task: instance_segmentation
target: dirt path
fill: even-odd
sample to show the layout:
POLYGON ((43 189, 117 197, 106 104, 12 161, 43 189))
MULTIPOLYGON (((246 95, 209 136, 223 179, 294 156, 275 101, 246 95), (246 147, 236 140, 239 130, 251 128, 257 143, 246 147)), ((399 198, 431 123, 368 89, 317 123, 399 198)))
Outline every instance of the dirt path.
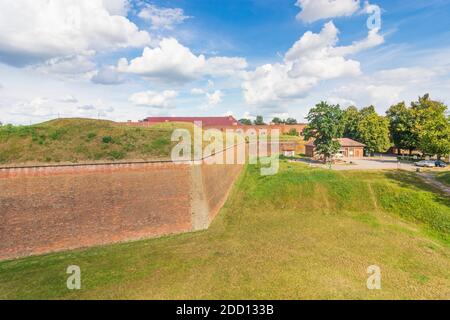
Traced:
POLYGON ((437 180, 436 179, 434 175, 430 173, 419 173, 418 175, 427 183, 439 189, 448 196, 450 196, 450 187, 449 187, 446 185, 437 180))

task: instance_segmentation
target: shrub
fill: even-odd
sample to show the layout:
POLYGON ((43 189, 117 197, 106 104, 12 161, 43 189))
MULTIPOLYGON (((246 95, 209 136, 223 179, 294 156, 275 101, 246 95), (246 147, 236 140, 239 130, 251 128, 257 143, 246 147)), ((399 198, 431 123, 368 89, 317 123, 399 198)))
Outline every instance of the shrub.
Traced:
POLYGON ((94 139, 97 135, 97 134, 93 132, 89 132, 91 133, 88 133, 87 138, 90 140, 94 139))
POLYGON ((106 144, 108 144, 112 142, 113 140, 111 136, 105 136, 102 138, 102 142, 106 144))
POLYGON ((124 159, 126 156, 126 152, 125 152, 121 150, 114 150, 109 153, 110 158, 114 159, 112 160, 117 160, 124 159))

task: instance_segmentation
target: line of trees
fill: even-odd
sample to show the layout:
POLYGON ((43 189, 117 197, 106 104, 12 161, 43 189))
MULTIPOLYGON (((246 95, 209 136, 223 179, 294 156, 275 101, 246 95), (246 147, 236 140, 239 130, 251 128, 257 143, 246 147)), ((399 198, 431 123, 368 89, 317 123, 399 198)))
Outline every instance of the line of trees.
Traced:
POLYGON ((393 145, 399 149, 409 150, 410 154, 415 150, 419 150, 426 155, 435 155, 439 158, 450 154, 450 119, 447 106, 440 102, 432 100, 427 93, 417 101, 408 106, 403 102, 397 104, 390 107, 384 116, 378 115, 373 105, 359 110, 353 106, 343 110, 337 105, 331 105, 325 102, 321 102, 311 109, 307 118, 309 123, 304 132, 305 139, 315 139, 315 145, 318 153, 328 159, 335 155, 340 149, 339 142, 335 139, 344 137, 353 139, 365 144, 368 152, 372 154, 376 152, 386 152, 393 145))
MULTIPOLYGON (((263 116, 259 115, 258 115, 254 121, 252 121, 249 119, 240 119, 239 122, 244 125, 267 125, 265 124, 263 116)), ((278 117, 274 117, 271 123, 276 124, 284 124, 291 125, 298 124, 297 120, 293 118, 282 119, 278 117)))

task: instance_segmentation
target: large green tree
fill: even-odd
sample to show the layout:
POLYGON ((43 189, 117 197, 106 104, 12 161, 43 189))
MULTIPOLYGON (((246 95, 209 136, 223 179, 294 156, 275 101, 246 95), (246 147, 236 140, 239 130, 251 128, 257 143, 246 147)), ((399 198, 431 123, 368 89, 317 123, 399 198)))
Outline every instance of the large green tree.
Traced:
POLYGON ((430 155, 436 155, 440 158, 441 156, 450 154, 450 129, 449 118, 447 114, 448 109, 446 105, 438 101, 431 100, 428 94, 418 98, 420 100, 412 103, 412 111, 416 119, 414 129, 415 134, 419 137, 419 147, 423 153, 430 155))
POLYGON ((345 125, 344 132, 344 137, 356 140, 358 139, 358 126, 360 115, 358 110, 355 106, 351 106, 344 110, 343 117, 344 127, 345 125))
POLYGON ((393 141, 400 154, 400 149, 404 149, 408 150, 411 155, 412 151, 418 148, 419 144, 419 137, 415 129, 416 122, 416 118, 413 111, 405 105, 405 101, 397 104, 390 107, 386 113, 389 120, 390 126, 390 133, 393 141))
POLYGON ((282 118, 277 117, 274 117, 271 122, 271 123, 276 124, 281 124, 285 122, 281 119, 282 118))
POLYGON ((264 119, 263 116, 259 115, 258 115, 255 120, 254 123, 254 125, 265 125, 264 119))
POLYGON ((314 144, 316 148, 316 152, 324 156, 324 160, 326 161, 335 155, 339 150, 341 146, 337 139, 338 138, 342 137, 344 126, 342 119, 343 113, 339 106, 340 105, 330 105, 325 102, 321 102, 309 111, 307 118, 308 124, 304 131, 304 135, 306 140, 314 139, 314 144))
POLYGON ((291 125, 297 124, 297 120, 293 118, 287 118, 285 122, 286 124, 291 125))
POLYGON ((376 152, 385 152, 391 147, 389 132, 389 120, 385 117, 383 117, 377 114, 373 105, 365 108, 361 109, 357 128, 358 136, 358 140, 366 145, 366 149, 372 154, 376 152))

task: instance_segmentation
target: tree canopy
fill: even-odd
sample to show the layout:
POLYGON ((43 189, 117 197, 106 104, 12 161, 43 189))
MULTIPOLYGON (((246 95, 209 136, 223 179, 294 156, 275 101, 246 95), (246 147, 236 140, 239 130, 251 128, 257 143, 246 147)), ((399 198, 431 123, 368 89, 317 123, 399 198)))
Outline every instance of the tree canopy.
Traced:
POLYGON ((258 115, 255 120, 254 123, 254 125, 265 125, 264 119, 263 116, 259 115, 258 115))
POLYGON ((344 129, 344 124, 342 120, 343 116, 343 112, 338 105, 331 105, 326 102, 321 102, 309 111, 307 118, 308 124, 304 131, 305 140, 314 139, 314 143, 317 153, 323 155, 326 160, 334 156, 339 150, 341 146, 337 139, 338 138, 342 137, 344 129))

